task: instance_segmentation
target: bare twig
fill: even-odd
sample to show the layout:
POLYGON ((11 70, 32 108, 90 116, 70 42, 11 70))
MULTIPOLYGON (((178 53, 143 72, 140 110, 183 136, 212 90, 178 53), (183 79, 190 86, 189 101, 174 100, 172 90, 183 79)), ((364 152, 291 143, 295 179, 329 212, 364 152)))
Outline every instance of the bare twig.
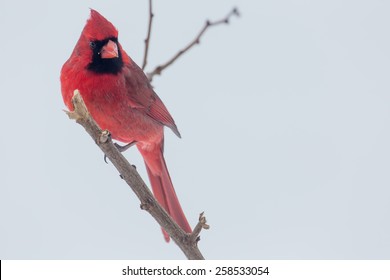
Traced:
POLYGON ((199 235, 202 229, 208 229, 211 227, 205 222, 207 222, 203 211, 201 214, 200 212, 198 224, 196 225, 191 235, 193 241, 197 242, 199 239, 199 235))
POLYGON ((208 20, 205 23, 203 27, 194 40, 190 42, 187 46, 179 51, 169 60, 165 63, 158 66, 151 72, 147 74, 149 80, 152 81, 154 76, 157 75, 161 75, 162 71, 172 64, 173 63, 181 56, 194 46, 200 43, 200 40, 203 35, 207 30, 210 27, 222 24, 228 24, 231 17, 234 16, 240 16, 239 12, 237 8, 233 8, 228 14, 227 16, 220 20, 219 20, 212 22, 208 20))
POLYGON ((147 62, 148 53, 149 49, 150 40, 151 32, 152 22, 154 15, 152 9, 152 0, 149 0, 149 18, 148 27, 147 36, 145 40, 145 47, 143 60, 142 69, 143 70, 145 69, 147 62))
MULTIPOLYGON (((200 231, 197 226, 192 234, 188 234, 182 230, 163 208, 159 204, 136 170, 124 157, 115 146, 112 141, 108 131, 102 131, 90 115, 78 90, 75 90, 72 100, 75 110, 71 112, 67 112, 68 116, 84 127, 85 129, 104 153, 110 160, 119 172, 122 177, 141 201, 141 208, 150 213, 159 224, 171 237, 181 249, 188 259, 204 259, 200 251, 197 246, 197 242, 200 231)), ((198 225, 201 222, 203 215, 201 215, 198 225)), ((205 224, 205 220, 201 223, 205 224)), ((207 228, 203 226, 201 228, 207 228)))

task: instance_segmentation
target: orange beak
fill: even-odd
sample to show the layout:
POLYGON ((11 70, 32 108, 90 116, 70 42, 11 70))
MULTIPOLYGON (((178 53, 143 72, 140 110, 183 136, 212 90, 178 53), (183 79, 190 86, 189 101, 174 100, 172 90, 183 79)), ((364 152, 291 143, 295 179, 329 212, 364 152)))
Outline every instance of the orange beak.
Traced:
POLYGON ((106 45, 102 47, 100 54, 101 58, 106 59, 112 58, 116 58, 119 57, 118 52, 118 47, 116 43, 110 40, 109 40, 106 45))

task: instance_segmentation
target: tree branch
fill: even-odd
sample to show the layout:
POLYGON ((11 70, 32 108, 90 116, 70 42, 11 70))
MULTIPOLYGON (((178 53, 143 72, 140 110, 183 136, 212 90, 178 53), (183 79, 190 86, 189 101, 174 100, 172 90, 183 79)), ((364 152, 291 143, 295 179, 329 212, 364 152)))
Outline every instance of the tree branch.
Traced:
POLYGON ((71 112, 66 112, 70 118, 75 120, 79 124, 83 126, 88 133, 94 140, 103 152, 110 160, 119 172, 121 176, 135 193, 141 202, 141 209, 146 210, 171 237, 184 253, 188 259, 199 260, 204 259, 197 245, 199 238, 198 236, 202 228, 208 228, 202 212, 199 221, 192 234, 188 234, 182 230, 163 208, 159 204, 136 170, 116 148, 112 141, 108 131, 102 131, 90 115, 78 90, 75 90, 72 100, 75 109, 71 112))
POLYGON ((143 71, 145 68, 147 63, 147 59, 148 55, 149 47, 151 32, 152 22, 154 15, 152 9, 152 0, 149 0, 149 18, 147 35, 145 41, 145 47, 143 60, 142 69, 143 71))
POLYGON ((237 8, 233 8, 228 14, 227 16, 222 19, 212 22, 208 20, 205 23, 203 27, 194 40, 189 43, 186 47, 180 50, 169 60, 165 63, 158 66, 151 72, 147 74, 149 81, 152 81, 154 76, 157 75, 161 75, 162 71, 172 64, 180 57, 194 46, 200 43, 200 40, 204 33, 211 27, 222 24, 228 24, 231 17, 234 16, 239 16, 240 14, 237 8))

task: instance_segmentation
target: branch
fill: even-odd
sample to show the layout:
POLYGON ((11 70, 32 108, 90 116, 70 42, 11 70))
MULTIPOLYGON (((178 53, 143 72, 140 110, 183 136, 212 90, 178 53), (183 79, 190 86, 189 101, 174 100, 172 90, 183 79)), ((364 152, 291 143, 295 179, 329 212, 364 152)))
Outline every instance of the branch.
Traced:
POLYGON ((159 204, 136 170, 116 148, 111 139, 110 134, 107 130, 102 131, 90 115, 78 90, 75 90, 72 100, 75 109, 71 112, 66 112, 70 118, 76 120, 77 123, 83 126, 88 133, 94 140, 103 152, 110 160, 119 172, 121 176, 135 193, 141 202, 141 209, 146 210, 171 237, 184 253, 188 259, 204 259, 197 246, 198 236, 200 232, 199 227, 207 229, 205 218, 201 214, 198 225, 195 228, 193 233, 189 234, 183 231, 163 208, 159 204))
POLYGON ((142 69, 143 71, 145 68, 147 63, 147 59, 148 55, 149 47, 151 32, 152 22, 154 15, 152 11, 152 0, 149 0, 149 18, 148 27, 147 36, 145 40, 145 47, 143 60, 142 69))
POLYGON ((162 71, 172 64, 180 57, 194 46, 200 43, 200 40, 204 33, 211 27, 223 24, 228 24, 231 17, 234 16, 239 16, 240 14, 237 8, 233 8, 232 11, 229 12, 227 16, 222 19, 212 22, 208 20, 205 23, 203 27, 194 40, 189 43, 186 47, 179 51, 169 60, 165 63, 158 66, 151 72, 147 74, 149 81, 152 81, 154 76, 157 75, 161 75, 162 71))

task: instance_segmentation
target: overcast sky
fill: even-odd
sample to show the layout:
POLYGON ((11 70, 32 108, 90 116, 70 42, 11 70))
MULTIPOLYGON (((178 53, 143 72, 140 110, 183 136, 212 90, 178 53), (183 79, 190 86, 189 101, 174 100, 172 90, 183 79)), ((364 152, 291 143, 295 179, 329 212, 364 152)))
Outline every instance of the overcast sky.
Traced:
MULTIPOLYGON (((207 259, 390 259, 390 253, 390 130, 390 36, 390 2, 377 0, 280 1, 189 1, 155 1, 155 14, 148 70, 165 61, 194 38, 206 19, 219 19, 237 5, 243 17, 231 20, 231 25, 216 27, 208 31, 199 45, 153 81, 153 85, 174 118, 182 135, 181 140, 166 128, 165 156, 175 188, 190 223, 195 226, 199 212, 204 211, 211 228, 201 233, 200 249, 207 259)), ((0 150, 0 259, 181 259, 185 257, 174 243, 166 244, 157 223, 139 207, 139 202, 111 164, 104 163, 102 153, 82 127, 67 118, 60 91, 59 74, 62 65, 68 58, 89 15, 89 8, 95 8, 119 29, 119 40, 126 51, 137 63, 141 63, 147 24, 147 1, 2 1, 0 5, 0 58, 1 125, 0 150)), ((124 154, 148 183, 142 159, 135 148, 124 154)))

